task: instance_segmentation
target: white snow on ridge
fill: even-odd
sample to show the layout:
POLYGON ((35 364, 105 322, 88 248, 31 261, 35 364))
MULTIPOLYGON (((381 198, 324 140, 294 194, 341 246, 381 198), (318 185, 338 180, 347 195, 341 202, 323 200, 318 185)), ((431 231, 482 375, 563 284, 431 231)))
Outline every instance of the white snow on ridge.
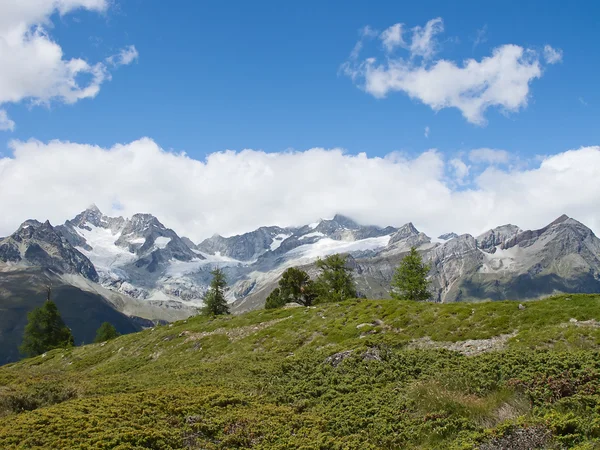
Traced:
POLYGON ((320 224, 320 220, 319 222, 315 222, 308 225, 309 228, 314 229, 320 224))
POLYGON ((321 256, 326 256, 339 253, 358 251, 373 250, 386 247, 391 239, 391 234, 385 236, 370 238, 354 241, 340 241, 327 238, 321 239, 315 243, 302 245, 295 248, 288 252, 291 255, 297 255, 302 258, 306 258, 315 259, 321 256))
POLYGON ((156 238, 154 244, 156 247, 160 249, 164 249, 171 240, 171 238, 167 237, 160 236, 156 238))
POLYGON ((132 239, 128 241, 131 244, 144 244, 146 240, 146 238, 142 237, 137 237, 139 238, 132 239))
POLYGON ((273 241, 270 246, 270 250, 273 251, 280 247, 281 243, 286 239, 293 235, 290 234, 277 234, 273 239, 273 241))
POLYGON ((207 259, 196 259, 189 261, 185 261, 173 260, 169 261, 169 266, 164 274, 171 277, 177 277, 196 272, 206 266, 218 266, 220 267, 235 266, 246 263, 241 261, 221 255, 212 255, 197 251, 194 252, 205 257, 207 259))
POLYGON ((106 229, 87 224, 92 230, 80 228, 75 229, 86 241, 93 250, 87 250, 81 247, 76 248, 89 258, 99 272, 110 272, 113 267, 125 265, 135 259, 135 255, 127 250, 115 245, 115 241, 119 238, 120 234, 113 234, 110 229, 106 229))
POLYGON ((313 233, 309 233, 300 237, 299 240, 302 240, 307 238, 316 237, 323 237, 326 235, 321 232, 311 232, 313 233))

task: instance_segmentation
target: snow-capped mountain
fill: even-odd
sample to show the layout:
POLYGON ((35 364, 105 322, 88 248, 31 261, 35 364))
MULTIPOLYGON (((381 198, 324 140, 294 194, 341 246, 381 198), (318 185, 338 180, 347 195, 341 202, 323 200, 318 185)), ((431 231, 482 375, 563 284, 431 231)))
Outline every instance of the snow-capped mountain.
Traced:
POLYGON ((360 292, 369 297, 387 297, 394 270, 411 247, 416 247, 430 265, 433 299, 444 302, 471 299, 525 299, 560 291, 600 291, 600 241, 586 226, 564 215, 541 230, 525 231, 514 225, 503 225, 476 236, 448 233, 432 239, 409 223, 397 228, 360 225, 342 214, 299 227, 266 226, 241 235, 226 237, 216 235, 197 244, 166 227, 151 214, 135 214, 131 218, 107 217, 93 206, 54 229, 49 223, 27 221, 12 235, 0 241, 0 260, 13 265, 38 265, 61 271, 63 279, 71 277, 73 283, 107 297, 121 311, 151 319, 181 317, 191 314, 200 304, 211 278, 210 271, 216 266, 223 268, 229 282, 228 298, 237 312, 261 306, 285 269, 294 266, 303 267, 312 276, 316 275, 315 262, 317 258, 337 253, 347 253, 360 292))

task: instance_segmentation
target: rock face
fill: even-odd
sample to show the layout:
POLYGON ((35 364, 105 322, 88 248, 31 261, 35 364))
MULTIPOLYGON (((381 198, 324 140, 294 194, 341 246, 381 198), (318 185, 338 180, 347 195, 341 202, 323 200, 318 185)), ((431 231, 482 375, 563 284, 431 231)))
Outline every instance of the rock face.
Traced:
POLYGON ((438 236, 438 239, 445 241, 459 237, 457 236, 459 235, 453 232, 448 232, 450 233, 441 234, 443 235, 438 236))
POLYGON ((197 246, 198 250, 211 254, 217 254, 242 261, 253 261, 266 252, 274 249, 278 247, 284 239, 291 236, 293 230, 277 227, 261 227, 255 231, 226 238, 219 235, 215 235, 205 240, 197 246))
POLYGON ((520 228, 514 225, 508 224, 493 229, 486 232, 477 237, 477 244, 479 248, 488 253, 493 253, 496 251, 496 247, 504 244, 515 237, 523 231, 520 228))
POLYGON ((13 263, 25 267, 41 267, 52 270, 58 273, 80 274, 89 280, 98 281, 98 275, 96 269, 89 259, 71 245, 48 221, 41 223, 36 220, 26 220, 16 232, 0 241, 0 261, 7 263, 13 263))

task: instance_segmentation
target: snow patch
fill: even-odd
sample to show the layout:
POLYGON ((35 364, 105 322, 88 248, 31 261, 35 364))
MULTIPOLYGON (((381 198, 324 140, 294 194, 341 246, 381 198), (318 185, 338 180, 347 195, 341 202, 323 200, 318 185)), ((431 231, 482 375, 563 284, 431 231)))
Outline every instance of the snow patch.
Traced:
POLYGON ((189 261, 185 261, 173 260, 169 261, 169 266, 165 273, 166 276, 175 277, 180 277, 184 275, 197 272, 207 266, 229 267, 232 266, 244 265, 244 262, 218 254, 212 255, 201 252, 196 252, 206 259, 196 259, 189 261))
POLYGON ((313 233, 309 233, 300 237, 299 240, 301 240, 313 237, 323 237, 326 235, 321 232, 311 232, 313 233))
POLYGON ((484 255, 485 259, 483 264, 479 270, 479 272, 486 273, 498 271, 511 271, 516 269, 518 265, 517 260, 522 250, 520 247, 516 246, 509 249, 501 249, 501 245, 497 245, 494 254, 485 252, 480 249, 480 252, 484 255))
POLYGON ((279 234, 274 237, 272 242, 270 245, 270 250, 273 251, 280 247, 281 243, 286 239, 292 236, 291 234, 279 234))
POLYGON ((319 222, 315 222, 308 225, 309 228, 314 229, 320 224, 320 220, 319 222))
POLYGON ((373 250, 386 247, 391 239, 391 234, 385 236, 370 238, 354 241, 340 241, 329 238, 325 238, 311 244, 305 244, 292 249, 288 254, 293 255, 297 255, 302 258, 316 259, 317 257, 326 256, 338 253, 342 253, 360 251, 373 250))
POLYGON ((115 245, 115 241, 120 237, 120 233, 113 234, 111 230, 98 227, 88 224, 90 230, 82 228, 77 228, 77 232, 85 239, 87 243, 92 249, 87 250, 81 247, 76 247, 79 251, 89 258, 96 268, 98 272, 109 274, 114 267, 122 266, 134 260, 136 256, 127 250, 115 245))
POLYGON ((171 238, 161 236, 156 238, 154 244, 156 247, 160 249, 164 249, 171 240, 171 238))

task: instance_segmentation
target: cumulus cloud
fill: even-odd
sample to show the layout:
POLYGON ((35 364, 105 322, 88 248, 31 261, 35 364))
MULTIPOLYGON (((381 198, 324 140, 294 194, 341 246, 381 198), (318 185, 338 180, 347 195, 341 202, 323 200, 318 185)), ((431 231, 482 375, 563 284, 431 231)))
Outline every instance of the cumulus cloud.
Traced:
POLYGON ((514 223, 524 228, 542 227, 564 212, 600 232, 600 147, 586 147, 547 157, 531 169, 506 169, 490 166, 478 174, 469 174, 468 188, 456 188, 456 179, 449 179, 448 174, 458 169, 457 177, 468 171, 456 162, 447 161, 441 153, 431 149, 411 159, 395 153, 382 158, 347 154, 343 150, 315 148, 304 151, 273 153, 252 150, 215 152, 200 162, 185 155, 164 151, 152 139, 145 139, 109 148, 59 141, 44 143, 35 140, 11 143, 12 155, 0 160, 0 236, 13 232, 23 220, 30 218, 47 219, 56 224, 74 216, 94 201, 107 214, 128 216, 137 212, 152 212, 167 226, 198 241, 215 233, 227 235, 249 231, 263 225, 301 225, 340 212, 364 223, 399 226, 409 221, 433 237, 448 231, 477 233, 504 223, 514 223))
POLYGON ((478 149, 474 149, 469 152, 469 160, 474 163, 494 165, 495 164, 507 164, 510 160, 510 154, 506 150, 502 150, 487 148, 480 148, 478 149))
POLYGON ((450 160, 449 164, 454 173, 457 182, 460 184, 464 183, 465 179, 469 174, 469 168, 460 158, 455 158, 450 160))
POLYGON ((122 49, 118 54, 108 57, 106 60, 110 65, 115 66, 127 65, 138 59, 139 55, 137 50, 133 44, 122 49))
MULTIPOLYGON (((361 89, 378 98, 384 98, 391 92, 399 91, 427 105, 436 111, 446 108, 457 108, 469 122, 480 125, 485 124, 484 112, 491 107, 497 107, 506 112, 515 112, 527 106, 529 95, 529 85, 535 79, 541 77, 543 66, 539 52, 516 45, 503 45, 494 49, 491 55, 480 60, 468 59, 460 63, 444 59, 435 60, 433 56, 437 53, 438 45, 435 36, 443 31, 443 23, 441 17, 429 21, 424 27, 414 27, 411 41, 402 45, 408 52, 408 58, 386 56, 381 63, 376 57, 359 58, 366 37, 361 38, 360 45, 354 49, 349 60, 342 65, 342 72, 351 78, 361 89)), ((548 64, 557 62, 561 52, 546 46, 543 57, 548 64)), ((396 24, 379 35, 383 42, 397 42, 396 24)))
POLYGON ((558 49, 555 49, 549 45, 545 45, 544 50, 544 57, 548 64, 554 64, 562 61, 563 54, 562 50, 558 49))
POLYGON ((427 22, 424 28, 419 26, 413 28, 412 40, 409 49, 412 56, 420 56, 427 59, 433 56, 436 52, 437 43, 434 38, 439 33, 443 32, 443 22, 441 18, 436 18, 427 22))
MULTIPOLYGON (((106 62, 91 63, 81 58, 65 58, 62 47, 50 37, 51 17, 56 11, 62 16, 80 8, 101 13, 108 8, 108 0, 7 0, 0 3, 0 82, 0 106, 7 103, 16 103, 27 100, 34 104, 46 104, 53 100, 71 104, 81 99, 96 97, 103 82, 111 78, 106 62), (80 82, 82 77, 87 78, 86 82, 80 82)), ((119 65, 131 63, 138 56, 135 47, 128 47, 113 58, 119 65)), ((14 123, 9 119, 4 111, 3 118, 4 130, 14 129, 14 123)))
POLYGON ((402 36, 403 30, 402 31, 403 24, 398 23, 388 28, 381 33, 380 37, 385 48, 389 52, 393 51, 398 46, 402 47, 406 46, 402 36))
POLYGON ((15 127, 15 122, 10 119, 9 119, 8 115, 6 111, 2 109, 0 109, 0 130, 4 131, 8 130, 13 131, 15 127))

